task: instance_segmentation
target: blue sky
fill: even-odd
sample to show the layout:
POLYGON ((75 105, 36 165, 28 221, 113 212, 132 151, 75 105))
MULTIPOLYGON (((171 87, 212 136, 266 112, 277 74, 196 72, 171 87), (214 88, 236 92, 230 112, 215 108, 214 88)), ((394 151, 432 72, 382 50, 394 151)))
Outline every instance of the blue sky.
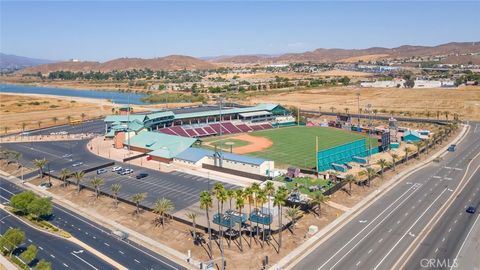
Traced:
POLYGON ((375 46, 393 47, 405 44, 420 45, 435 45, 452 41, 480 41, 480 2, 398 2, 390 1, 363 2, 359 1, 351 2, 200 2, 137 2, 115 1, 97 2, 61 1, 49 2, 1 1, 1 52, 46 59, 63 60, 72 58, 103 61, 120 57, 137 57, 148 58, 176 54, 190 55, 194 57, 245 54, 279 54, 287 52, 300 52, 322 48, 363 48, 375 46))

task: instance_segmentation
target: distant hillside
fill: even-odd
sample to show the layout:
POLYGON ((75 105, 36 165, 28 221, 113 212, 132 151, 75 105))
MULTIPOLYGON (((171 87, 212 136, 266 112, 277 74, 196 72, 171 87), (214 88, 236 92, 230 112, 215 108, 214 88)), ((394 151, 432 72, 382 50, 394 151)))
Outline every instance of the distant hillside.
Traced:
POLYGON ((40 59, 32 58, 14 55, 4 54, 5 53, 0 53, 0 70, 6 71, 11 70, 16 70, 24 68, 43 64, 52 63, 55 61, 40 59))
MULTIPOLYGON (((301 53, 289 53, 278 56, 254 55, 248 55, 221 57, 213 58, 209 60, 211 62, 225 64, 266 64, 283 63, 306 62, 320 63, 335 62, 350 62, 364 59, 365 61, 377 59, 394 58, 399 58, 444 55, 449 55, 473 53, 480 53, 480 42, 454 42, 435 46, 416 46, 406 45, 394 48, 390 48, 374 47, 366 49, 326 49, 320 48, 312 51, 301 53)), ((468 62, 468 57, 464 57, 468 62)))
POLYGON ((189 70, 198 70, 213 69, 217 67, 216 65, 193 57, 178 55, 165 56, 167 57, 150 59, 132 58, 121 58, 108 61, 103 63, 97 62, 64 62, 41 65, 24 69, 18 72, 23 74, 40 72, 43 74, 47 74, 54 71, 60 71, 85 72, 94 71, 107 72, 115 70, 123 71, 137 69, 150 69, 155 71, 162 70, 180 70, 184 69, 189 70))

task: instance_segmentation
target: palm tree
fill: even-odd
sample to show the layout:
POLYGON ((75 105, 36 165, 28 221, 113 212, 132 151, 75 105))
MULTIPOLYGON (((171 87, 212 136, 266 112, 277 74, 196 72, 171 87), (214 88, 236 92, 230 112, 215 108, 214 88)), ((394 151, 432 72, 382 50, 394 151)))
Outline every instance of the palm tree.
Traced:
MULTIPOLYGON (((251 188, 253 199, 254 210, 257 209, 258 211, 258 194, 260 190, 260 188, 259 184, 255 182, 256 183, 252 183, 251 188)), ((257 221, 256 230, 256 236, 258 236, 258 223, 257 221)))
MULTIPOLYGON (((251 187, 246 187, 248 188, 245 188, 243 193, 246 200, 247 200, 249 207, 249 216, 251 215, 252 211, 252 209, 251 208, 254 201, 254 195, 251 187)), ((250 224, 250 236, 249 245, 251 248, 252 244, 253 230, 252 222, 249 218, 250 224)))
POLYGON ((21 123, 22 127, 22 131, 25 131, 25 129, 27 125, 25 122, 23 122, 21 123))
POLYGON ((83 122, 86 116, 86 114, 82 112, 81 115, 82 122, 83 122))
MULTIPOLYGON (((268 212, 271 217, 271 197, 274 195, 275 189, 274 183, 272 181, 268 181, 265 186, 264 189, 268 197, 268 212)), ((271 224, 269 224, 269 234, 271 230, 271 224)))
POLYGON ((113 107, 112 106, 111 111, 114 115, 115 111, 115 108, 113 107))
POLYGON ((371 179, 375 177, 377 173, 376 172, 373 168, 369 167, 366 170, 367 175, 368 179, 368 186, 370 186, 371 179))
POLYGON ((333 113, 335 111, 335 107, 331 106, 333 107, 330 107, 331 112, 333 113))
POLYGON ((315 206, 318 207, 318 211, 317 214, 320 215, 321 211, 321 205, 325 203, 329 200, 329 197, 324 195, 320 192, 317 193, 316 192, 310 202, 311 207, 314 208, 315 206))
POLYGON ((140 203, 147 197, 147 193, 143 192, 145 193, 137 193, 133 195, 132 194, 131 201, 135 203, 136 207, 135 213, 138 215, 140 212, 140 203))
MULTIPOLYGON (((258 205, 260 213, 263 205, 267 200, 267 194, 265 190, 260 189, 257 194, 257 198, 256 198, 258 205)), ((265 224, 262 223, 262 249, 263 247, 263 243, 265 240, 265 224)), ((258 234, 258 221, 257 223, 257 236, 258 234)))
POLYGON ((204 210, 205 210, 206 214, 208 230, 209 238, 209 242, 208 246, 209 250, 209 256, 211 260, 213 258, 212 249, 212 245, 211 241, 212 237, 210 220, 209 215, 209 209, 212 208, 212 198, 211 194, 207 191, 203 191, 200 195, 200 208, 204 210))
POLYGON ((54 123, 55 126, 58 120, 58 118, 57 117, 53 117, 51 118, 54 123))
POLYGON ((99 190, 100 186, 104 184, 104 179, 100 177, 94 177, 91 181, 90 183, 94 189, 95 190, 96 198, 98 198, 99 194, 99 190))
POLYGON ((449 112, 448 111, 444 111, 444 114, 446 118, 446 120, 448 120, 449 112))
POLYGON ((229 201, 229 210, 233 209, 232 208, 232 201, 235 197, 235 191, 233 190, 226 190, 226 195, 229 201))
POLYGON ((33 162, 35 167, 39 169, 41 177, 43 180, 44 173, 44 169, 45 165, 49 162, 44 158, 42 159, 34 159, 33 162))
POLYGON ((384 159, 380 159, 377 161, 377 165, 379 165, 381 169, 381 176, 383 180, 384 175, 383 177, 385 167, 389 166, 388 165, 388 162, 384 159))
POLYGON ((82 171, 78 172, 78 171, 74 173, 73 176, 75 178, 77 187, 77 194, 79 194, 81 186, 80 185, 80 184, 83 179, 85 173, 82 171))
POLYGON ((71 173, 68 169, 64 168, 62 169, 61 169, 60 173, 60 177, 63 182, 63 186, 66 187, 67 183, 66 180, 71 173))
POLYGON ((348 114, 349 110, 349 108, 344 108, 346 114, 348 114))
POLYGON ((42 122, 42 121, 37 121, 37 124, 40 129, 42 122))
POLYGON ((171 200, 165 198, 161 198, 156 201, 154 205, 153 212, 159 214, 160 216, 162 227, 163 229, 164 227, 164 219, 167 214, 168 216, 170 212, 174 210, 174 205, 171 200))
POLYGON ((4 126, 3 130, 4 128, 4 134, 6 135, 9 129, 9 127, 8 126, 4 126))
MULTIPOLYGON (((236 199, 235 203, 235 207, 239 212, 240 217, 242 217, 242 210, 245 205, 245 201, 244 197, 243 190, 239 189, 240 190, 236 190, 235 195, 235 199, 236 199)), ((242 221, 240 221, 239 224, 239 243, 241 252, 243 252, 242 239, 242 221)))
POLYGON ((405 155, 405 161, 406 159, 405 164, 409 163, 408 162, 408 156, 411 151, 409 147, 405 147, 404 149, 405 155))
POLYGON ((278 252, 280 252, 280 250, 282 242, 282 235, 283 227, 282 218, 282 214, 283 206, 287 197, 287 190, 283 188, 279 188, 275 194, 273 203, 278 209, 278 221, 280 230, 279 235, 279 247, 278 252))
POLYGON ((393 171, 397 170, 396 169, 396 162, 399 158, 399 155, 395 153, 393 153, 392 155, 391 153, 393 167, 393 171))
POLYGON ((286 212, 286 216, 291 220, 292 224, 292 232, 294 235, 295 224, 297 220, 301 215, 301 211, 298 206, 295 206, 291 208, 288 208, 286 212))
POLYGON ((68 115, 66 117, 68 123, 70 123, 70 122, 72 118, 72 116, 68 115))
POLYGON ((115 200, 115 207, 118 207, 118 194, 120 191, 122 186, 120 184, 116 183, 117 184, 112 184, 111 186, 111 190, 115 200))
POLYGON ((421 157, 420 156, 421 147, 423 146, 423 142, 421 141, 417 141, 419 142, 415 142, 414 144, 416 148, 417 154, 417 158, 421 157))
POLYGON ((196 222, 197 214, 194 212, 188 212, 184 215, 191 220, 192 220, 192 231, 194 243, 195 243, 196 239, 196 222))
POLYGON ((355 176, 351 174, 347 174, 345 177, 344 182, 348 184, 349 184, 349 195, 351 195, 352 191, 352 183, 356 182, 355 176))

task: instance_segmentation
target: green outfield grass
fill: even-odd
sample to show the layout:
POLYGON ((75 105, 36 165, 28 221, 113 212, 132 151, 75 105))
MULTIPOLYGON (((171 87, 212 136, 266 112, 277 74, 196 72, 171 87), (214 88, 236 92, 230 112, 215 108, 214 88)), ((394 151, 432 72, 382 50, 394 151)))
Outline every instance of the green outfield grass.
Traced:
MULTIPOLYGON (((319 150, 327 149, 332 147, 368 137, 364 134, 356 133, 333 128, 321 127, 290 127, 286 128, 280 128, 253 132, 248 134, 255 136, 266 137, 274 143, 271 148, 262 151, 250 153, 247 155, 255 156, 267 159, 274 160, 276 167, 285 167, 289 165, 305 168, 315 168, 315 139, 318 135, 318 146, 319 150)), ((372 138, 372 145, 376 145, 376 138, 372 138)))

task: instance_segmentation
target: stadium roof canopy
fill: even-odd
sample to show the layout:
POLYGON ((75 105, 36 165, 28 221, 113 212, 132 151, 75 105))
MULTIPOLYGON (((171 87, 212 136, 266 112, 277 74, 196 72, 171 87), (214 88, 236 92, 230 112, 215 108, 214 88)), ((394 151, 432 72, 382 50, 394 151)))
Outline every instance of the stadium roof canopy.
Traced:
MULTIPOLYGON (((197 162, 203 158, 208 156, 209 157, 213 157, 215 151, 205 149, 197 148, 189 148, 179 154, 174 158, 178 159, 183 160, 191 162, 197 162)), ((226 160, 244 163, 255 165, 259 166, 267 160, 265 160, 260 158, 252 157, 244 155, 232 154, 233 153, 222 152, 224 160, 226 160)))
POLYGON ((244 113, 240 113, 240 116, 245 117, 249 117, 262 116, 269 115, 273 114, 267 111, 257 111, 255 112, 250 112, 244 113))
POLYGON ((189 148, 197 139, 193 138, 184 137, 171 135, 155 132, 142 132, 137 135, 132 137, 129 141, 125 140, 124 144, 127 145, 130 143, 130 146, 150 150, 149 155, 161 157, 166 158, 172 158, 189 148))
POLYGON ((203 117, 212 116, 218 116, 221 112, 223 115, 241 113, 245 113, 259 111, 271 111, 278 107, 280 105, 276 104, 259 104, 257 105, 252 107, 236 108, 232 108, 221 110, 214 110, 197 112, 177 114, 175 115, 175 119, 183 119, 203 117))
POLYGON ((131 122, 137 120, 141 122, 143 122, 145 118, 145 115, 141 114, 132 114, 128 115, 110 115, 105 117, 104 122, 131 122))

